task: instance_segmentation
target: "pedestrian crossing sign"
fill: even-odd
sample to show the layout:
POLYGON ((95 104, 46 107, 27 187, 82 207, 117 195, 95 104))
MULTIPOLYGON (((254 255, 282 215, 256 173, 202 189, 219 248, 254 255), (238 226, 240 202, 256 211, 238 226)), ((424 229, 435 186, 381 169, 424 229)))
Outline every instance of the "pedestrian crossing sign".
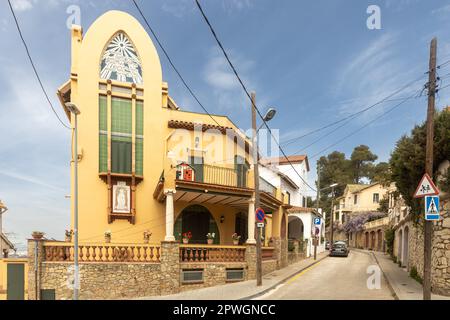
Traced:
POLYGON ((425 199, 425 220, 439 220, 439 197, 437 196, 426 196, 425 199))

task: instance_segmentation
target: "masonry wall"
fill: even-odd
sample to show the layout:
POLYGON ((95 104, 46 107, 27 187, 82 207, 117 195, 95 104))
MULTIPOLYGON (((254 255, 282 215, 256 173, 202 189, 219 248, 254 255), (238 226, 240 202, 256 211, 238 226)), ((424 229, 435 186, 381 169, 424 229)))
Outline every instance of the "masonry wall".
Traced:
MULTIPOLYGON (((432 246, 432 262, 431 271, 432 293, 450 296, 450 205, 448 200, 442 204, 441 215, 442 219, 434 224, 434 228, 432 246)), ((394 256, 406 267, 409 272, 414 266, 422 279, 423 277, 423 270, 424 248, 423 227, 419 225, 414 225, 410 220, 397 228, 394 246, 394 256), (400 230, 405 241, 404 234, 406 229, 408 229, 408 253, 407 258, 404 253, 404 246, 402 241, 402 251, 399 250, 400 236, 400 230)))
MULTIPOLYGON (((82 263, 80 266, 80 299, 121 299, 148 296, 159 295, 161 291, 161 268, 160 264, 138 263, 82 263)), ((43 262, 41 272, 41 289, 54 289, 56 300, 65 300, 72 299, 73 295, 73 263, 67 263, 43 262)))
MULTIPOLYGON (((80 262, 80 299, 125 299, 141 297, 172 294, 184 291, 225 284, 229 282, 226 278, 226 269, 238 269, 242 268, 244 272, 243 280, 255 280, 256 256, 255 244, 246 246, 245 261, 239 262, 179 262, 179 244, 175 242, 162 242, 160 262, 80 262), (194 270, 203 268, 203 280, 196 283, 182 283, 181 278, 182 270, 194 270)), ((73 262, 57 261, 44 261, 43 241, 29 241, 29 270, 28 282, 30 290, 30 299, 41 299, 40 290, 54 290, 56 300, 67 300, 73 298, 74 269, 73 262), (34 253, 36 244, 38 248, 36 259, 34 253)), ((278 241, 279 259, 272 259, 263 261, 262 266, 263 275, 279 269, 282 265, 287 264, 287 247, 285 253, 281 252, 285 247, 284 241, 278 241)))

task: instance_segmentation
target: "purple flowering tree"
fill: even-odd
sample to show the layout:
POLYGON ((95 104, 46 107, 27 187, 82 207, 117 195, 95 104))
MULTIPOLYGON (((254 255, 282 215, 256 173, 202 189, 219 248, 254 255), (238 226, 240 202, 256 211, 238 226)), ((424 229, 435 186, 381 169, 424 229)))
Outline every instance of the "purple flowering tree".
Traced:
POLYGON ((378 212, 365 212, 353 217, 347 222, 344 224, 343 229, 346 233, 357 232, 362 231, 366 222, 376 220, 382 218, 386 216, 386 213, 378 212))

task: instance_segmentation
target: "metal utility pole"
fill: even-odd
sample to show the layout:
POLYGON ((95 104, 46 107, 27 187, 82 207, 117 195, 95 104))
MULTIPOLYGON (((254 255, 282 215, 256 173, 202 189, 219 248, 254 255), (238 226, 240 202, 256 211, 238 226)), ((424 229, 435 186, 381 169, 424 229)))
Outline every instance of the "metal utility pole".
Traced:
MULTIPOLYGON (((436 91, 436 60, 437 42, 436 38, 433 38, 430 45, 429 71, 428 92, 428 106, 427 111, 426 134, 426 157, 425 172, 431 177, 433 177, 433 154, 434 132, 435 95, 436 91)), ((423 289, 423 300, 431 300, 431 258, 432 244, 433 222, 425 220, 424 237, 424 266, 423 289)))
MULTIPOLYGON (((316 205, 316 211, 318 215, 319 213, 319 207, 320 189, 320 166, 317 166, 318 175, 317 182, 317 186, 316 205)), ((317 247, 319 238, 314 234, 315 241, 314 244, 314 260, 316 260, 317 256, 317 247)), ((314 226, 314 231, 315 229, 315 224, 314 226)))
POLYGON ((329 247, 331 251, 331 249, 333 245, 333 238, 334 234, 333 230, 334 218, 334 185, 332 185, 331 187, 332 191, 331 189, 332 194, 331 211, 330 223, 331 227, 330 232, 330 245, 329 247))
POLYGON ((73 300, 78 300, 79 296, 79 265, 78 242, 79 235, 78 232, 78 144, 78 130, 77 119, 80 111, 76 105, 69 102, 65 104, 67 108, 74 116, 74 144, 73 148, 74 150, 73 154, 74 168, 74 283, 73 300))
MULTIPOLYGON (((251 93, 252 107, 251 105, 252 113, 252 131, 253 137, 252 141, 253 149, 254 176, 255 200, 255 209, 259 208, 260 204, 259 176, 258 163, 259 165, 258 156, 258 145, 257 136, 256 113, 256 101, 255 93, 253 92, 251 93)), ((262 286, 262 260, 261 237, 261 228, 258 228, 255 223, 256 239, 256 274, 257 286, 262 286)))

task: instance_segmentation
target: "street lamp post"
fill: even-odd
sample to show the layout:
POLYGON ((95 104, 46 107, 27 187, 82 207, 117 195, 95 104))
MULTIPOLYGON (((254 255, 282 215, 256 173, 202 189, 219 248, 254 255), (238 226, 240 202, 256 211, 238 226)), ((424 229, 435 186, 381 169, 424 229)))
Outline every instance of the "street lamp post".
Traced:
MULTIPOLYGON (((330 231, 330 249, 333 242, 333 232, 334 212, 334 188, 339 185, 338 183, 334 183, 327 187, 320 189, 319 186, 320 186, 319 181, 318 186, 316 204, 317 212, 319 208, 320 195, 320 191, 322 191, 331 188, 332 190, 332 200, 330 214, 331 214, 330 219, 331 228, 330 231)), ((320 180, 320 170, 319 172, 318 181, 320 180)))
MULTIPOLYGON (((251 93, 252 107, 252 138, 254 170, 254 177, 255 199, 255 209, 258 209, 260 205, 259 175, 259 171, 258 164, 259 166, 258 153, 258 142, 257 135, 259 130, 264 123, 257 129, 256 116, 256 96, 254 92, 251 93)), ((262 259, 261 230, 257 227, 255 222, 256 238, 256 274, 257 286, 262 286, 262 259)), ((265 122, 270 121, 275 115, 277 111, 273 108, 269 108, 269 109, 263 118, 265 122)), ((254 212, 248 214, 256 214, 254 212)))
POLYGON ((331 191, 332 195, 331 210, 331 218, 330 222, 331 226, 330 233, 330 247, 329 245, 330 251, 333 245, 333 239, 334 233, 333 229, 334 221, 334 186, 335 188, 338 184, 336 183, 329 186, 333 190, 331 191))
POLYGON ((78 238, 78 156, 77 135, 78 131, 77 124, 77 118, 80 113, 80 111, 76 105, 70 102, 65 104, 67 108, 74 116, 74 144, 73 148, 75 149, 73 162, 74 160, 74 287, 73 300, 78 300, 79 294, 79 271, 78 238))

